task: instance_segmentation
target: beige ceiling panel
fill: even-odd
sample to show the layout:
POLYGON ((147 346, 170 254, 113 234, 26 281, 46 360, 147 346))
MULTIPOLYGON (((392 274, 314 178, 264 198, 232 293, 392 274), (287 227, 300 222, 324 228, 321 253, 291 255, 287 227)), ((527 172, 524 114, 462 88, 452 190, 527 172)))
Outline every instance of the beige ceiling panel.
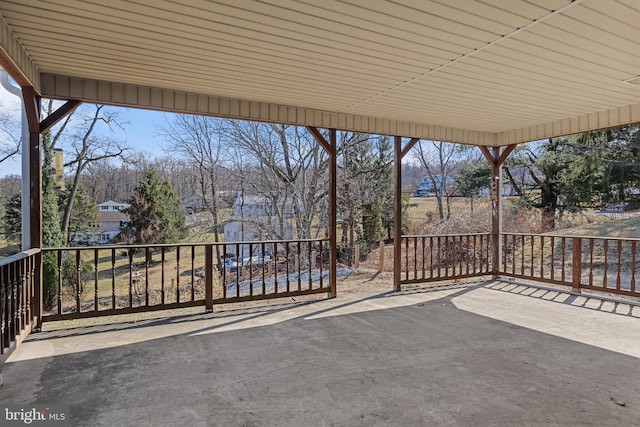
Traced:
MULTIPOLYGON (((219 97, 198 95, 198 102, 195 111, 179 111, 173 103, 168 101, 174 98, 173 92, 156 88, 148 88, 136 87, 142 93, 137 99, 143 106, 154 109, 187 113, 198 113, 242 119, 255 120, 260 120, 260 116, 257 112, 270 107, 266 105, 261 107, 257 102, 252 110, 248 101, 235 99, 223 100, 219 97), (229 115, 222 114, 220 105, 229 102, 229 115), (146 94, 151 92, 147 103, 143 103, 146 94)), ((137 97, 122 97, 121 93, 134 89, 127 87, 122 88, 109 82, 98 82, 90 80, 71 79, 64 77, 44 74, 42 78, 43 92, 44 96, 60 99, 69 98, 70 94, 79 90, 82 94, 82 98, 90 102, 108 104, 114 104, 135 107, 126 103, 127 98, 131 99, 137 97), (71 84, 81 87, 72 89, 71 84)), ((431 126, 426 135, 412 134, 404 134, 408 137, 417 137, 426 138, 445 135, 453 135, 465 139, 456 141, 471 144, 492 145, 496 144, 495 135, 488 133, 458 129, 449 130, 441 126, 431 126)), ((345 130, 370 133, 387 134, 390 128, 410 132, 411 124, 405 121, 397 121, 392 125, 381 118, 361 116, 354 118, 354 128, 345 130)), ((283 106, 278 112, 278 122, 302 125, 310 125, 306 120, 307 114, 306 110, 291 106, 283 106)), ((323 119, 315 121, 312 125, 323 127, 335 127, 339 123, 338 119, 339 115, 320 112, 323 119)))
MULTIPOLYGON (((124 37, 122 44, 113 47, 120 49, 127 49, 138 45, 146 40, 147 47, 154 46, 158 49, 180 43, 173 48, 180 52, 186 49, 199 56, 206 55, 213 48, 218 49, 218 45, 235 49, 238 54, 244 49, 251 55, 260 51, 276 55, 285 54, 299 61, 301 57, 313 56, 352 64, 362 62, 374 68, 384 63, 379 53, 364 55, 371 50, 353 48, 349 50, 341 46, 337 49, 318 43, 312 45, 295 40, 264 34, 259 34, 241 28, 232 33, 217 30, 211 34, 206 33, 193 36, 193 27, 185 25, 181 27, 179 23, 165 23, 156 19, 146 22, 143 18, 137 22, 123 19, 117 22, 119 30, 127 23, 126 31, 114 31, 114 22, 105 21, 105 14, 83 11, 82 16, 71 16, 52 10, 41 17, 45 26, 47 20, 60 20, 69 30, 68 40, 76 39, 81 42, 98 38, 94 35, 79 37, 74 35, 71 29, 74 20, 84 28, 100 28, 109 34, 103 39, 106 44, 119 37, 124 37), (135 44, 131 44, 131 36, 136 36, 135 44), (239 37, 243 33, 247 37, 239 37)), ((26 14, 28 9, 24 5, 8 3, 8 8, 13 8, 17 20, 26 14)), ((400 60, 413 62, 416 72, 422 69, 422 64, 412 58, 398 57, 400 60)), ((128 13, 126 16, 137 16, 128 13)))
MULTIPOLYGON (((585 132, 605 128, 619 126, 631 123, 640 123, 640 103, 635 104, 608 110, 587 114, 572 118, 573 123, 571 133, 585 132)), ((557 120, 532 126, 526 127, 524 131, 529 133, 526 141, 543 139, 565 135, 562 123, 564 120, 557 120)), ((498 134, 499 145, 505 145, 523 142, 517 138, 518 136, 517 130, 506 131, 498 134)))
MULTIPOLYGON (((205 71, 211 74, 212 66, 211 61, 201 56, 177 54, 159 50, 155 52, 142 48, 129 52, 122 49, 117 50, 112 43, 96 41, 89 47, 78 42, 71 43, 65 42, 59 36, 48 34, 47 40, 34 45, 30 43, 47 32, 39 30, 33 30, 30 35, 23 37, 24 42, 30 46, 30 51, 38 58, 46 59, 45 55, 54 55, 59 58, 81 55, 88 58, 95 58, 100 61, 108 61, 115 64, 116 60, 124 64, 142 64, 153 67, 161 67, 168 72, 184 73, 185 69, 205 71)), ((279 58, 275 61, 273 57, 269 55, 252 60, 242 58, 231 53, 235 49, 229 48, 230 53, 216 55, 214 69, 221 67, 227 68, 232 67, 239 70, 259 71, 263 73, 280 75, 285 74, 302 74, 308 76, 319 75, 324 76, 328 79, 345 78, 352 82, 367 82, 367 84, 378 84, 390 85, 398 79, 407 78, 400 75, 396 77, 384 73, 390 68, 382 69, 377 74, 373 74, 374 70, 369 67, 359 72, 356 68, 330 66, 319 61, 316 66, 310 61, 303 64, 298 60, 279 58)))
POLYGON ((39 69, 28 53, 23 47, 20 42, 0 11, 0 67, 2 67, 12 74, 18 83, 25 86, 30 85, 39 90, 39 69))
POLYGON ((43 90, 46 95, 172 111, 193 112, 227 117, 344 128, 348 130, 450 140, 483 145, 505 144, 638 120, 639 87, 621 82, 640 74, 640 6, 636 0, 484 0, 480 1, 402 0, 387 1, 333 0, 241 0, 133 0, 89 1, 69 0, 4 0, 0 5, 6 23, 0 34, 0 59, 14 63, 22 61, 11 40, 11 33, 35 68, 34 78, 44 75, 43 90))

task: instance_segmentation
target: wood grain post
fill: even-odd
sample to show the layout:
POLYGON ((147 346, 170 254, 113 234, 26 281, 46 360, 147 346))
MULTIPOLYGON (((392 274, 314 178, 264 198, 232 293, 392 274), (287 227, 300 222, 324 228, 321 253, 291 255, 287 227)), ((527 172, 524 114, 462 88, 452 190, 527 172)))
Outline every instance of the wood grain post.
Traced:
POLYGON ((402 192, 401 181, 402 171, 401 167, 402 153, 402 139, 399 135, 394 138, 394 218, 393 267, 394 276, 393 287, 394 291, 401 291, 401 252, 402 230, 402 192))

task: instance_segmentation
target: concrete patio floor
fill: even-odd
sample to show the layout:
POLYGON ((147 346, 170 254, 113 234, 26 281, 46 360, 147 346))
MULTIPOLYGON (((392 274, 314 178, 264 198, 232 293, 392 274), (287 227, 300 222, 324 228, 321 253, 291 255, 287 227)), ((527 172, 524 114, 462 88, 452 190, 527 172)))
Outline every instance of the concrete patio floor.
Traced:
POLYGON ((32 334, 3 367, 4 386, 0 387, 0 400, 3 404, 58 403, 69 407, 71 425, 78 426, 450 426, 579 425, 610 426, 640 425, 640 306, 600 300, 491 280, 480 284, 378 295, 350 294, 331 300, 209 313, 201 313, 124 323, 56 329, 46 323, 43 332, 32 334))

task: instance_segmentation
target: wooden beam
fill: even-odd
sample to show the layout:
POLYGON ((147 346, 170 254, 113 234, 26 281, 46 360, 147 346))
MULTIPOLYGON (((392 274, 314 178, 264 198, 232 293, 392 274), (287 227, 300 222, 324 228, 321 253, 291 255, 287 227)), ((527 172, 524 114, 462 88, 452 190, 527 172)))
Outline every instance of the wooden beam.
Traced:
POLYGON ((487 146, 478 146, 484 156, 490 165, 490 166, 494 167, 496 163, 496 159, 494 159, 493 155, 492 155, 487 146))
POLYGON ((416 143, 420 141, 420 138, 412 138, 401 151, 401 158, 404 158, 407 153, 411 150, 416 143))
POLYGON ((27 86, 22 88, 23 102, 24 102, 28 126, 29 132, 32 133, 40 133, 40 98, 33 87, 27 86))
POLYGON ((497 166, 501 166, 504 162, 510 153, 515 149, 516 145, 517 144, 512 144, 505 147, 505 148, 500 155, 496 162, 497 166))
POLYGON ((69 100, 57 109, 51 114, 44 119, 42 121, 39 126, 39 132, 43 133, 47 131, 61 120, 74 111, 82 103, 77 100, 69 100))
MULTIPOLYGON (((331 144, 325 139, 316 127, 308 126, 304 127, 311 133, 314 138, 322 147, 325 151, 331 155, 332 154, 331 150, 332 150, 331 144)), ((333 154, 335 155, 335 151, 333 154)))

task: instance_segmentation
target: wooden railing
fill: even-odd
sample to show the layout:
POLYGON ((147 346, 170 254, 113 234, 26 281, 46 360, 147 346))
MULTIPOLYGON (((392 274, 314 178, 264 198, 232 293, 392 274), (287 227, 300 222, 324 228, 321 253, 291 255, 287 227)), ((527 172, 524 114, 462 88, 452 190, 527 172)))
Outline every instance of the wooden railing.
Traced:
POLYGON ((40 269, 39 265, 41 257, 40 251, 36 249, 26 251, 0 260, 0 367, 17 346, 37 324, 39 302, 36 290, 36 282, 40 269))
POLYGON ((640 239, 562 236, 503 233, 502 238, 502 256, 499 275, 572 286, 574 290, 587 289, 617 294, 640 297, 640 288, 636 279, 640 273, 638 249, 640 245, 640 239))
POLYGON ((42 321, 47 321, 99 316, 204 305, 208 311, 216 304, 329 292, 327 240, 299 240, 226 243, 106 246, 43 249, 44 253, 54 252, 56 261, 56 274, 50 300, 42 321))
POLYGON ((476 234, 428 235, 407 235, 402 237, 401 284, 406 284, 448 280, 489 275, 492 271, 492 250, 491 235, 487 233, 480 233, 476 234))

